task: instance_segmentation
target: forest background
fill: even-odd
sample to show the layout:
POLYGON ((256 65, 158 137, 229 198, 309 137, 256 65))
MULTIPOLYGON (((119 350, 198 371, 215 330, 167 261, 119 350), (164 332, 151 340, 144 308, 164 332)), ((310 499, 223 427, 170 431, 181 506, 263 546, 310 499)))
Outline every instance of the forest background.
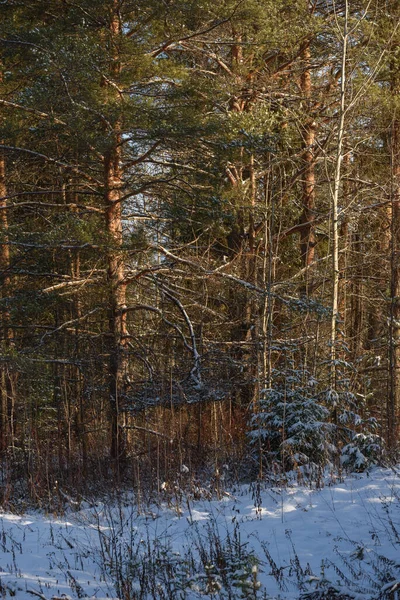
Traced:
POLYGON ((317 480, 325 466, 363 469, 372 461, 395 458, 399 443, 400 405, 400 1, 396 0, 191 0, 10 0, 0 3, 0 275, 1 279, 0 378, 0 450, 3 501, 20 494, 36 500, 62 487, 82 489, 110 480, 155 490, 177 477, 208 478, 217 489, 223 477, 263 477, 292 468, 317 480))

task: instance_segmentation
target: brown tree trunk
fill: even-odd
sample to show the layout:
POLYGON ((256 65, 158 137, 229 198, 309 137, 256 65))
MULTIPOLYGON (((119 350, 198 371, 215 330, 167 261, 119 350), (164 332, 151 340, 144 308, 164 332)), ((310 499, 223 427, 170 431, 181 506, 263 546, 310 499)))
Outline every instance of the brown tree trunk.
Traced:
MULTIPOLYGON (((391 142, 392 183, 391 220, 391 295, 389 329, 389 390, 387 412, 388 442, 389 448, 394 449, 398 441, 399 429, 400 397, 400 274, 400 120, 395 116, 392 123, 391 142)), ((393 93, 398 92, 397 86, 393 93)))
MULTIPOLYGON (((7 447, 10 430, 13 431, 12 416, 14 413, 14 401, 15 387, 11 373, 10 366, 7 356, 12 346, 13 333, 9 323, 10 315, 8 309, 4 306, 2 314, 1 330, 2 338, 2 347, 4 354, 2 363, 0 367, 0 383, 1 387, 0 406, 0 451, 4 451, 7 447)), ((0 151, 0 220, 1 238, 3 243, 0 244, 0 281, 1 297, 5 298, 9 295, 11 281, 9 269, 10 269, 10 251, 8 241, 7 187, 6 182, 6 165, 4 152, 0 151)), ((0 85, 2 82, 2 74, 0 70, 0 85)))
MULTIPOLYGON (((247 315, 247 327, 246 340, 251 344, 250 363, 249 374, 250 372, 249 399, 255 408, 258 402, 260 386, 259 385, 260 367, 259 344, 260 324, 258 316, 259 312, 259 301, 254 296, 250 296, 247 301, 247 305, 246 309, 247 315)), ((255 164, 253 155, 251 155, 249 168, 250 184, 250 199, 249 214, 248 237, 247 268, 247 280, 256 286, 258 285, 257 268, 257 246, 255 224, 255 213, 257 197, 255 164)))
MULTIPOLYGON (((108 268, 107 272, 109 289, 109 336, 110 340, 109 377, 109 398, 111 417, 111 442, 110 451, 111 457, 118 467, 121 456, 120 429, 119 424, 120 402, 124 395, 127 360, 127 334, 125 305, 126 307, 126 288, 124 264, 121 249, 123 241, 122 224, 121 191, 121 142, 120 123, 117 118, 114 127, 113 142, 104 159, 104 176, 106 229, 110 238, 110 249, 108 255, 108 268)), ((118 38, 121 34, 121 25, 118 14, 118 1, 114 0, 114 9, 110 25, 111 34, 115 50, 114 63, 112 69, 112 75, 114 79, 118 78, 121 68, 118 53, 118 38)), ((111 93, 115 94, 114 88, 111 93)))
MULTIPOLYGON (((389 390, 387 404, 387 422, 388 444, 390 450, 394 450, 398 444, 400 431, 399 427, 400 413, 400 118, 398 104, 398 98, 400 91, 400 71, 396 57, 399 48, 398 35, 391 46, 392 57, 390 62, 392 107, 393 112, 389 142, 389 150, 391 162, 391 186, 390 255, 390 303, 389 326, 389 390)), ((399 0, 395 0, 389 4, 394 27, 398 21, 400 5, 399 0)))
POLYGON ((351 355, 351 359, 354 363, 360 357, 363 351, 364 306, 362 301, 363 295, 363 280, 364 276, 363 269, 363 243, 359 231, 353 231, 350 237, 351 252, 354 256, 353 275, 351 282, 350 300, 350 320, 349 331, 351 355))
POLYGON ((115 147, 105 161, 105 190, 106 212, 106 226, 111 239, 112 246, 108 256, 108 280, 110 296, 110 354, 110 397, 111 419, 111 455, 113 459, 117 459, 119 454, 118 447, 118 425, 119 403, 120 398, 123 393, 123 383, 126 359, 126 313, 124 309, 126 302, 126 286, 124 280, 124 266, 121 254, 122 238, 122 226, 120 196, 120 186, 119 151, 115 147))
MULTIPOLYGON (((9 247, 7 243, 8 222, 7 213, 7 204, 6 200, 7 192, 5 176, 5 161, 4 154, 0 153, 0 217, 1 231, 3 242, 0 247, 0 266, 1 288, 1 294, 3 298, 7 296, 9 285, 9 276, 8 272, 9 266, 9 247)), ((10 391, 7 362, 3 356, 1 368, 1 405, 0 428, 0 448, 3 452, 7 446, 8 431, 8 400, 10 391)), ((10 333, 8 325, 8 312, 4 309, 2 315, 2 324, 3 352, 6 354, 10 344, 10 333)))
MULTIPOLYGON (((308 118, 304 127, 304 136, 303 141, 304 155, 304 171, 302 201, 303 209, 301 220, 302 227, 300 231, 300 249, 302 264, 303 268, 308 267, 313 263, 315 256, 315 247, 316 243, 315 232, 315 172, 314 153, 313 149, 315 141, 316 131, 316 124, 310 113, 310 104, 312 92, 312 85, 310 67, 311 54, 309 42, 303 50, 302 57, 304 68, 301 78, 301 89, 307 105, 308 118)), ((304 288, 301 292, 305 295, 309 295, 308 271, 306 271, 304 288)))

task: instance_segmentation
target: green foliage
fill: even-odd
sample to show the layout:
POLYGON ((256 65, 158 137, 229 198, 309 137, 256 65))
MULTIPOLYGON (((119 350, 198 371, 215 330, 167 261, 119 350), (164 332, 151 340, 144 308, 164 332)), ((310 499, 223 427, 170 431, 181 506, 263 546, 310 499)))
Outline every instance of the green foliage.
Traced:
POLYGON ((301 465, 317 465, 324 466, 336 451, 332 441, 332 428, 329 424, 329 411, 320 401, 317 389, 318 383, 309 373, 298 371, 292 367, 272 374, 273 387, 263 390, 257 409, 253 414, 250 421, 250 441, 257 453, 261 447, 264 459, 268 465, 273 461, 279 461, 286 470, 301 465))
MULTIPOLYGON (((244 436, 239 425, 250 400, 257 405, 250 424, 252 444, 271 460, 281 460, 285 467, 306 463, 325 464, 343 443, 348 460, 360 464, 358 452, 375 461, 370 407, 353 394, 364 386, 364 378, 353 365, 387 354, 387 319, 390 275, 391 200, 397 188, 392 145, 399 104, 398 5, 389 1, 385 10, 364 0, 351 3, 343 174, 340 190, 340 285, 343 337, 352 361, 337 361, 335 390, 329 385, 329 326, 332 287, 331 198, 336 159, 343 7, 317 3, 312 10, 308 0, 221 0, 140 0, 136 2, 12 0, 2 3, 0 140, 4 140, 6 198, 2 198, 1 269, 7 288, 2 299, 2 356, 39 355, 44 381, 55 379, 45 366, 62 356, 62 376, 71 402, 90 388, 101 416, 95 426, 104 431, 111 420, 103 406, 115 382, 131 409, 145 381, 153 404, 194 401, 217 397, 235 408, 229 422, 238 440, 244 436), (193 393, 186 375, 200 370, 217 391, 193 393), (310 230, 315 238, 315 258, 306 268, 299 241, 310 230), (83 377, 70 373, 70 356, 88 368, 83 377), (267 372, 272 373, 272 383, 260 394, 267 372), (302 349, 284 346, 287 338, 297 340, 302 349), (114 364, 125 364, 118 378, 111 373, 114 364), (315 142, 307 136, 313 123, 315 142), (316 159, 307 163, 307 152, 316 159)), ((377 370, 369 387, 381 391, 373 411, 382 428, 387 415, 378 404, 386 392, 377 370)), ((23 410, 30 393, 21 393, 27 376, 22 363, 16 405, 23 410)), ((35 383, 25 388, 45 407, 50 394, 35 383)), ((76 429, 94 426, 86 405, 76 422, 76 429)), ((199 416, 199 437, 211 435, 199 416)), ((197 437, 188 425, 190 444, 197 437)))

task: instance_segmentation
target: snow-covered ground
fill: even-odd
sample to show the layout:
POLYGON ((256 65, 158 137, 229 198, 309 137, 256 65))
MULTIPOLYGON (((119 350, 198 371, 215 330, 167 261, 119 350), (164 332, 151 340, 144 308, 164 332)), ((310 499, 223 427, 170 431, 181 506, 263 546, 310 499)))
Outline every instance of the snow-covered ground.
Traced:
POLYGON ((3 596, 15 596, 16 600, 39 597, 43 599, 58 598, 108 597, 185 599, 204 598, 266 598, 295 599, 314 590, 338 586, 360 599, 397 598, 398 591, 389 592, 400 580, 400 470, 374 468, 369 474, 348 476, 341 482, 327 481, 322 489, 311 489, 297 483, 286 487, 270 487, 242 486, 219 500, 179 501, 138 511, 126 498, 113 506, 97 503, 96 507, 83 502, 78 510, 69 509, 63 519, 32 512, 21 516, 2 512, 0 518, 0 590, 3 596))

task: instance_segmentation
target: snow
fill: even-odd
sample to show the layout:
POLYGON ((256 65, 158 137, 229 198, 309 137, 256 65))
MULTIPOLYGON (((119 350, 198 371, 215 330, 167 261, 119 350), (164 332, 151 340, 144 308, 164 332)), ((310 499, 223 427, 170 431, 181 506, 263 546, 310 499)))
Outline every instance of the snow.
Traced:
MULTIPOLYGON (((151 506, 139 512, 128 496, 116 503, 91 505, 84 501, 77 510, 69 509, 62 518, 35 512, 20 516, 4 512, 0 516, 0 594, 20 600, 30 598, 115 598, 123 595, 116 582, 116 565, 126 572, 127 562, 138 558, 135 564, 138 574, 146 562, 162 570, 161 563, 172 566, 178 580, 187 584, 184 595, 176 594, 175 598, 279 598, 283 600, 297 600, 301 594, 329 585, 338 586, 360 600, 369 600, 394 589, 400 580, 400 470, 376 468, 368 473, 353 475, 336 482, 328 477, 322 489, 311 488, 294 482, 286 486, 246 485, 226 493, 221 499, 173 502, 151 506), (223 582, 219 575, 211 576, 215 569, 215 558, 210 549, 217 536, 226 542, 224 552, 232 563, 229 575, 237 582, 237 596, 223 595, 223 582), (198 565, 199 573, 191 576, 190 585, 186 560, 190 555, 198 565), (202 554, 209 552, 210 562, 201 575, 202 554), (246 585, 253 590, 250 595, 242 595, 246 585), (236 548, 241 558, 237 563, 232 548, 236 548), (246 557, 252 559, 246 567, 246 557)), ((147 598, 139 576, 135 579, 135 571, 130 571, 130 593, 137 593, 137 598, 147 598)), ((171 584, 165 583, 160 573, 159 586, 171 584)), ((174 591, 164 598, 174 598, 174 591)), ((397 599, 395 590, 390 597, 397 599)))

